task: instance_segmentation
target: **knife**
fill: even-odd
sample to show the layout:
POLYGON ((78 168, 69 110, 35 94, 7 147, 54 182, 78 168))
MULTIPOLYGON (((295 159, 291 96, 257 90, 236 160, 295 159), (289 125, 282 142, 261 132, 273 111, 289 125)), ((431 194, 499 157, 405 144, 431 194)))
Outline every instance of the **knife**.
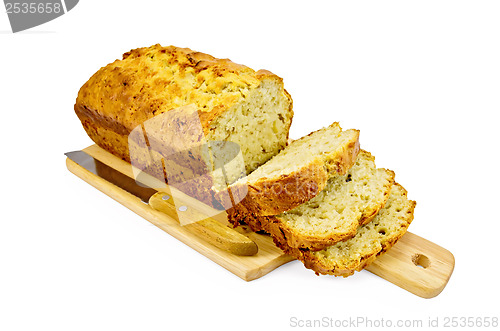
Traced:
POLYGON ((193 219, 200 219, 200 221, 184 225, 184 227, 201 239, 221 249, 236 255, 248 256, 255 255, 258 251, 258 246, 249 238, 233 229, 210 217, 203 215, 195 208, 189 204, 182 205, 177 208, 173 201, 172 195, 163 192, 159 192, 145 181, 140 181, 141 186, 135 180, 89 155, 83 151, 72 151, 64 154, 71 160, 91 173, 113 184, 119 188, 131 194, 150 206, 151 208, 164 213, 178 221, 178 213, 185 213, 193 215, 193 219))

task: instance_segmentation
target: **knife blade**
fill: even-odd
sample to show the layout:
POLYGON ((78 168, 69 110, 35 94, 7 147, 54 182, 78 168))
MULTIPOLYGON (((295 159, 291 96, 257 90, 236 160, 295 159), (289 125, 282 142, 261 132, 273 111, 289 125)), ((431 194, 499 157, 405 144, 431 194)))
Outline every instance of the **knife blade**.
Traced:
POLYGON ((175 219, 178 220, 178 213, 183 213, 192 214, 194 218, 200 221, 187 224, 183 226, 198 237, 215 246, 236 255, 248 256, 255 255, 258 251, 258 246, 252 240, 240 233, 216 220, 211 217, 207 217, 190 204, 186 203, 177 208, 171 195, 157 190, 152 187, 145 181, 138 182, 134 179, 98 160, 83 151, 72 151, 64 154, 71 160, 83 168, 95 175, 106 180, 121 189, 133 195, 156 210, 162 212, 175 219))

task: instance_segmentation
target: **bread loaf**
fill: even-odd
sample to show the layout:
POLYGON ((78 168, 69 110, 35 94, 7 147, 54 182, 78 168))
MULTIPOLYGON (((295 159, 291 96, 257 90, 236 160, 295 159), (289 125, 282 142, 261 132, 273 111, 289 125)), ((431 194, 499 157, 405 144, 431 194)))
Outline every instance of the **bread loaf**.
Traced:
MULTIPOLYGON (((354 163, 359 152, 359 131, 351 129, 343 132, 337 121, 329 126, 316 131, 291 143, 277 155, 249 175, 230 186, 233 195, 240 196, 239 191, 243 188, 246 195, 235 208, 243 208, 247 212, 262 216, 271 215, 276 215, 294 208, 316 196, 325 186, 329 178, 335 175, 344 174, 354 163)), ((222 205, 229 206, 229 201, 222 205)))
POLYGON ((282 79, 266 70, 255 71, 245 66, 234 63, 227 59, 221 59, 185 48, 154 46, 136 49, 124 54, 122 59, 109 64, 98 71, 83 85, 78 94, 75 106, 75 111, 91 139, 102 148, 127 161, 143 167, 156 177, 163 177, 166 170, 162 168, 162 163, 147 161, 151 157, 160 159, 164 156, 161 152, 148 150, 138 142, 136 146, 129 146, 129 136, 132 131, 151 119, 179 107, 190 105, 195 107, 206 141, 230 141, 239 145, 244 161, 246 173, 249 173, 275 155, 286 146, 293 114, 291 97, 284 88, 282 79))
POLYGON ((278 247, 300 260, 318 274, 349 276, 365 267, 394 244, 406 231, 413 219, 415 202, 407 199, 405 189, 394 181, 394 172, 376 167, 373 155, 359 148, 359 130, 343 130, 335 123, 287 145, 289 131, 293 115, 292 99, 284 88, 282 79, 266 70, 255 71, 245 66, 185 48, 157 46, 135 49, 96 72, 80 89, 74 109, 89 137, 102 148, 156 177, 164 179, 184 192, 212 206, 228 208, 228 219, 235 225, 243 221, 255 231, 263 230, 269 233, 278 247), (237 154, 242 157, 242 166, 236 162, 237 154))

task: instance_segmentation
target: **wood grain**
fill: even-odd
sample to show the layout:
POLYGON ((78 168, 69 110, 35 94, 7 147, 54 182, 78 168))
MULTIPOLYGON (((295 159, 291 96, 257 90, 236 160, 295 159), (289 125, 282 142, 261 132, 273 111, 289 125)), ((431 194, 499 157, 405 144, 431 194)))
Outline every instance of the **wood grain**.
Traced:
MULTIPOLYGON (((199 213, 191 206, 183 205, 186 209, 180 213, 186 213, 185 218, 192 216, 196 221, 183 224, 184 227, 200 238, 221 249, 225 250, 233 254, 247 256, 255 255, 258 251, 258 246, 253 241, 243 234, 238 232, 232 228, 210 217, 195 214, 199 213)), ((165 202, 164 197, 168 197, 170 201, 173 199, 169 196, 162 192, 158 192, 149 198, 149 206, 156 210, 164 213, 178 221, 178 212, 175 205, 166 200, 165 202)))
POLYGON ((424 298, 431 298, 437 296, 444 288, 448 282, 454 269, 455 260, 451 252, 431 242, 412 233, 407 232, 387 253, 379 257, 365 269, 412 293, 424 298))
MULTIPOLYGON (((69 170, 74 174, 153 224, 236 275, 246 281, 250 281, 265 275, 279 266, 295 259, 285 254, 273 244, 272 239, 266 235, 262 235, 248 231, 246 235, 258 245, 258 253, 251 256, 238 256, 218 248, 201 239, 179 223, 173 218, 162 212, 155 210, 148 205, 143 203, 140 199, 88 171, 69 159, 65 161, 69 170)), ((93 145, 83 150, 95 158, 109 165, 132 178, 133 172, 130 164, 93 145)), ((225 221, 225 215, 212 217, 225 221)), ((245 233, 243 228, 238 231, 245 233)))
MULTIPOLYGON (((204 241, 191 232, 185 226, 181 226, 178 221, 164 213, 158 211, 143 203, 136 197, 101 178, 89 172, 67 158, 67 167, 71 172, 155 225, 244 280, 249 281, 259 278, 280 266, 294 259, 276 247, 269 236, 255 233, 243 227, 236 229, 245 235, 256 243, 258 247, 258 253, 252 256, 239 256, 220 249, 204 241)), ((444 289, 454 269, 454 257, 449 251, 429 241, 414 234, 407 232, 388 252, 378 258, 365 269, 414 294, 424 298, 431 298, 436 296, 444 289)), ((83 150, 95 158, 105 163, 128 176, 134 179, 134 173, 131 165, 96 146, 93 145, 83 150)), ((220 213, 211 217, 226 225, 227 219, 225 213, 220 213)), ((164 192, 169 193, 168 188, 164 188, 164 192)))

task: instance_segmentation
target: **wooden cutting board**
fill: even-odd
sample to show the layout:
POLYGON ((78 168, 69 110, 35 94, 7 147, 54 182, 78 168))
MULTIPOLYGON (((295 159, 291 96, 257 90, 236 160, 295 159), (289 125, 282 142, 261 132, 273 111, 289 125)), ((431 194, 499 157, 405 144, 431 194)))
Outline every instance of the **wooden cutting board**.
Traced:
MULTIPOLYGON (((238 231, 244 233, 257 244, 259 249, 257 254, 252 256, 237 256, 213 246, 191 233, 184 227, 180 226, 177 220, 163 213, 153 209, 138 198, 88 171, 68 158, 66 161, 68 169, 77 176, 166 232, 244 280, 249 281, 259 278, 280 266, 295 259, 276 247, 269 236, 255 233, 240 227, 238 231)), ((379 257, 365 269, 421 297, 430 298, 439 294, 445 287, 454 269, 454 257, 450 252, 441 247, 414 234, 408 232, 387 253, 379 257)), ((83 150, 88 154, 128 176, 133 178, 132 165, 94 145, 83 150)), ((224 222, 224 215, 219 215, 218 220, 224 222)))

